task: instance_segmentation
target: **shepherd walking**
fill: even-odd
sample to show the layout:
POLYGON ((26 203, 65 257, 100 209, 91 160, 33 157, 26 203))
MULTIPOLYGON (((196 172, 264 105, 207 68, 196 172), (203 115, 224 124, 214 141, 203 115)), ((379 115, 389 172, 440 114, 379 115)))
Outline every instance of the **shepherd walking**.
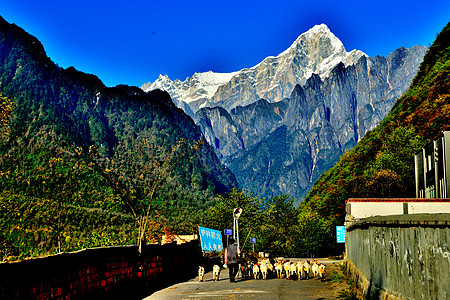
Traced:
POLYGON ((229 274, 230 282, 234 283, 237 281, 235 280, 238 270, 238 260, 239 250, 235 242, 234 238, 230 238, 229 242, 230 244, 225 250, 225 264, 227 264, 229 269, 229 274))

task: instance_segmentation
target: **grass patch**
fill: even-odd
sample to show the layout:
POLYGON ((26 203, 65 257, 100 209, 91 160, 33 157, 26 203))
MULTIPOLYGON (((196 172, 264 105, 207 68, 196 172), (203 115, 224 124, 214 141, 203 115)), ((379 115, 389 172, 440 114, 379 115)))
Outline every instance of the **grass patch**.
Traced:
POLYGON ((345 263, 333 263, 332 265, 330 278, 332 282, 337 288, 338 290, 336 295, 336 299, 343 300, 359 300, 363 299, 361 292, 357 288, 356 283, 349 275, 345 263))

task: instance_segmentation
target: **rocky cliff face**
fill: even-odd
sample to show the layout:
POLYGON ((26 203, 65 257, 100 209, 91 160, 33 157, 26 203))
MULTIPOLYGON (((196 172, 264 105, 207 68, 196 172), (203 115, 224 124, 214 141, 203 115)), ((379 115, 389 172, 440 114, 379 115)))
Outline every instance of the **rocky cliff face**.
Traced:
POLYGON ((327 77, 314 74, 302 85, 296 85, 289 98, 276 102, 261 100, 249 105, 236 107, 228 113, 225 109, 217 107, 200 109, 195 115, 195 120, 223 162, 233 171, 242 187, 266 197, 282 194, 292 195, 298 200, 302 199, 314 182, 322 173, 333 165, 344 151, 353 147, 362 136, 384 118, 398 97, 404 93, 412 80, 425 53, 426 47, 415 46, 410 49, 400 48, 386 57, 378 57, 372 58, 362 55, 356 63, 346 65, 342 61, 328 71, 327 77))

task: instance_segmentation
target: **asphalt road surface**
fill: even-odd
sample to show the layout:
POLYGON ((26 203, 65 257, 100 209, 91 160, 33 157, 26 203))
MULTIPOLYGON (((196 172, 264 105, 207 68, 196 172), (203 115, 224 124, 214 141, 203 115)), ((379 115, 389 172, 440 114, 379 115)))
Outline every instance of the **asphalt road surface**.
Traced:
POLYGON ((326 279, 323 281, 313 279, 315 278, 305 279, 300 281, 274 278, 265 280, 259 279, 258 280, 238 278, 236 283, 229 283, 228 269, 222 269, 219 281, 213 281, 212 276, 212 272, 205 274, 204 282, 198 282, 198 277, 188 281, 174 285, 154 293, 144 300, 194 299, 211 299, 215 300, 220 299, 253 299, 257 300, 274 299, 296 299, 315 300, 336 299, 336 295, 339 289, 333 284, 329 277, 331 269, 336 267, 330 260, 319 260, 327 266, 326 279))

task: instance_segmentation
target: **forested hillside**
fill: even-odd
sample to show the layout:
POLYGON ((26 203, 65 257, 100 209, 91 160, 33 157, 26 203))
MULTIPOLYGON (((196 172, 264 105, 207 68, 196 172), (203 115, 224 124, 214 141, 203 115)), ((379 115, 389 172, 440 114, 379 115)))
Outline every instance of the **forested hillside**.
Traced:
POLYGON ((334 244, 334 225, 342 225, 345 217, 345 202, 347 198, 362 197, 415 197, 414 176, 414 154, 426 144, 439 136, 441 132, 450 129, 450 22, 437 37, 435 41, 428 51, 420 67, 419 71, 407 92, 398 100, 389 114, 375 129, 367 133, 361 141, 351 150, 344 154, 336 165, 317 180, 301 206, 300 220, 306 216, 314 215, 326 224, 320 231, 325 233, 330 244, 334 244))
MULTIPOLYGON (((64 70, 52 62, 39 41, 14 24, 9 24, 0 17, 0 91, 3 100, 0 148, 0 251, 2 256, 20 257, 80 249, 87 246, 136 243, 139 217, 156 220, 155 225, 180 233, 194 230, 203 211, 213 204, 215 195, 226 192, 237 184, 233 174, 221 164, 192 120, 173 104, 168 94, 160 91, 146 93, 137 87, 121 86, 107 88, 96 76, 80 72, 71 67, 64 70)), ((151 234, 151 225, 144 227, 151 234)))

